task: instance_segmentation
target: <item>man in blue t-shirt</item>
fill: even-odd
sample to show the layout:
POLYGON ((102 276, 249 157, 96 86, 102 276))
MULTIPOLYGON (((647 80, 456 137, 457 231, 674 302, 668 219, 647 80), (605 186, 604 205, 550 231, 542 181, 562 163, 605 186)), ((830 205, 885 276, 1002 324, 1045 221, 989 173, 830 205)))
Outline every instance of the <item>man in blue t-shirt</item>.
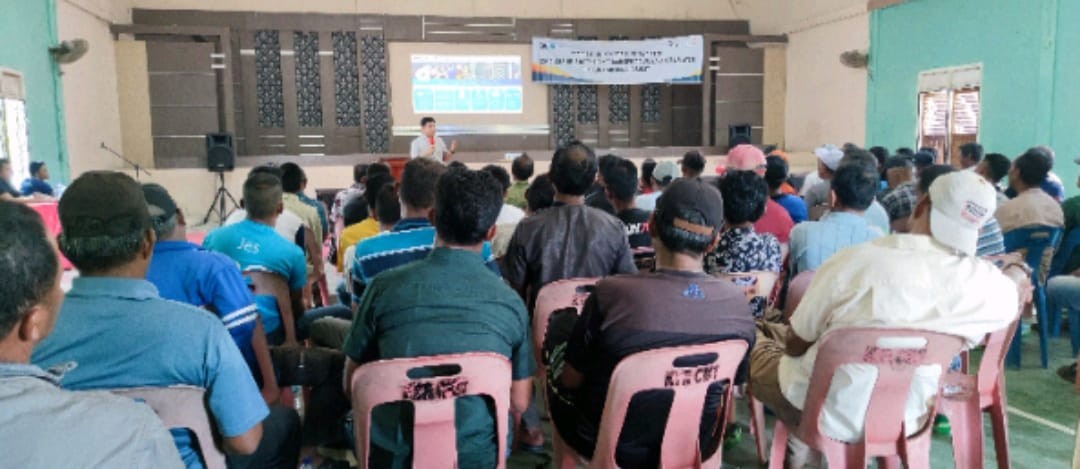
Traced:
MULTIPOLYGON (((277 217, 283 210, 281 179, 272 174, 255 172, 244 183, 244 200, 247 217, 244 221, 211 231, 202 243, 205 249, 222 253, 237 263, 242 271, 266 271, 281 276, 288 285, 293 314, 300 314, 303 310, 303 289, 306 284, 306 264, 303 250, 278 235, 274 229, 277 217)), ((271 344, 296 344, 295 318, 282 316, 273 297, 257 295, 256 299, 266 332, 271 344)))
POLYGON ((220 253, 209 252, 187 241, 185 217, 165 188, 157 184, 144 184, 143 188, 157 239, 146 279, 156 286, 162 298, 181 302, 205 309, 219 316, 243 355, 256 380, 260 384, 264 398, 269 403, 276 402, 279 391, 264 329, 252 295, 235 262, 220 253))
MULTIPOLYGON (((299 448, 298 418, 280 408, 269 411, 243 359, 219 318, 192 306, 162 299, 153 285, 145 280, 155 239, 145 197, 139 184, 123 173, 95 170, 76 179, 59 202, 59 215, 64 232, 58 237, 59 248, 80 272, 63 305, 52 334, 35 349, 31 361, 42 368, 63 367, 67 370, 61 385, 66 389, 79 390, 186 385, 205 389, 208 411, 230 457, 230 467, 296 467, 299 448)), ((187 430, 172 429, 180 453, 188 467, 203 467, 187 430)))

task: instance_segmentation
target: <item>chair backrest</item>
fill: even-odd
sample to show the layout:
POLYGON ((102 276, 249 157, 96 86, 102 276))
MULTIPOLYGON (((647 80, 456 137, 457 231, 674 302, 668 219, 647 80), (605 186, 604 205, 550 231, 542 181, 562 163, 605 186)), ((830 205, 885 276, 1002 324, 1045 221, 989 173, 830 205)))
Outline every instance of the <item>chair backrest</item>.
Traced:
POLYGON ((1020 228, 1004 233, 1004 242, 1007 252, 1013 252, 1022 249, 1026 250, 1025 257, 1025 262, 1033 269, 1032 278, 1033 283, 1039 283, 1042 260, 1047 250, 1053 252, 1059 243, 1063 228, 1039 225, 1020 228))
MULTIPOLYGON (((707 389, 713 383, 727 381, 728 385, 721 405, 725 414, 730 411, 730 401, 736 371, 749 346, 744 340, 731 340, 709 344, 655 349, 634 354, 622 360, 616 367, 612 375, 601 420, 597 443, 591 467, 615 468, 615 451, 632 397, 641 392, 651 390, 671 390, 674 394, 661 445, 661 468, 703 467, 700 449, 700 426, 707 389), (694 358, 692 366, 683 366, 681 359, 694 358)), ((704 465, 718 468, 722 456, 722 446, 704 465)), ((722 433, 726 415, 717 415, 717 422, 722 433)))
POLYGON ((275 297, 279 313, 283 321, 296 318, 293 313, 289 287, 286 281, 282 276, 275 273, 263 270, 254 270, 251 269, 243 271, 243 275, 250 280, 249 287, 254 295, 263 295, 275 297))
POLYGON ((1074 228, 1066 234, 1053 258, 1050 270, 1047 278, 1064 273, 1063 271, 1069 259, 1077 248, 1080 248, 1080 228, 1074 228))
MULTIPOLYGON (((743 288, 748 302, 757 297, 764 297, 767 301, 771 300, 774 289, 777 284, 779 276, 778 272, 764 271, 757 271, 753 272, 724 273, 717 276, 728 280, 743 288)), ((767 303, 771 305, 771 301, 767 303)))
POLYGON ((577 278, 553 282, 542 287, 538 293, 533 312, 533 346, 534 356, 538 361, 542 358, 539 352, 542 348, 551 315, 557 310, 573 306, 580 313, 590 292, 588 288, 596 284, 600 280, 596 278, 577 278))
POLYGON ((783 313, 783 317, 785 321, 789 320, 791 316, 797 308, 802 299, 809 287, 814 275, 814 271, 804 271, 796 275, 789 283, 783 313))
MULTIPOLYGON (((818 424, 833 377, 839 367, 850 364, 870 365, 878 369, 865 418, 865 428, 862 442, 867 449, 867 456, 874 456, 872 449, 893 448, 905 438, 904 417, 905 404, 916 368, 925 365, 939 365, 943 374, 964 344, 960 337, 935 332, 905 329, 869 328, 846 328, 831 332, 821 339, 814 365, 799 427, 800 436, 811 446, 821 447, 832 440, 820 434, 818 424)), ((931 418, 935 415, 941 387, 929 410, 931 418)))
POLYGON ((194 446, 201 454, 207 469, 226 469, 225 453, 216 445, 205 401, 205 389, 189 386, 171 386, 169 387, 147 387, 114 389, 108 390, 115 395, 143 401, 152 408, 167 428, 182 428, 191 431, 195 436, 194 446))
POLYGON ((356 449, 360 468, 368 467, 371 419, 372 408, 382 404, 397 402, 409 402, 414 406, 413 437, 413 467, 426 468, 455 468, 457 464, 455 417, 455 399, 464 396, 487 396, 495 403, 494 416, 496 421, 497 467, 504 468, 510 407, 511 365, 505 357, 492 353, 468 353, 463 354, 388 360, 369 363, 358 368, 351 377, 352 399, 356 449), (410 370, 434 370, 459 369, 456 373, 437 373, 437 377, 409 378, 410 370))

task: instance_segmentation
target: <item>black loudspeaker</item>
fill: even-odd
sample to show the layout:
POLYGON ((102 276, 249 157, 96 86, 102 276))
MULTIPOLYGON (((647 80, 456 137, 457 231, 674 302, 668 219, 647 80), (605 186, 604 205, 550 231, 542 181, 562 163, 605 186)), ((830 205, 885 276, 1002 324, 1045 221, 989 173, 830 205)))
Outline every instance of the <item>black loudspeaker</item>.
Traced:
POLYGON ((235 165, 235 153, 233 139, 233 135, 226 133, 212 133, 206 135, 206 143, 207 165, 208 170, 212 172, 229 172, 233 170, 235 165))
POLYGON ((752 143, 752 126, 749 124, 728 125, 728 135, 729 139, 728 142, 729 148, 736 146, 739 144, 747 144, 752 143))

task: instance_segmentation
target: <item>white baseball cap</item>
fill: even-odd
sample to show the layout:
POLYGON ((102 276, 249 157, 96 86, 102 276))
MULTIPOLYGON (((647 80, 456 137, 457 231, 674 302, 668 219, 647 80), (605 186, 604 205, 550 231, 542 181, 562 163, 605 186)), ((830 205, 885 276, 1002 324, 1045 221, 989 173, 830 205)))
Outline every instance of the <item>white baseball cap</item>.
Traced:
POLYGON ((844 155, 843 151, 835 145, 831 144, 826 144, 815 149, 814 153, 830 170, 835 171, 838 167, 844 155))
POLYGON ((935 179, 929 190, 929 196, 932 206, 930 217, 930 227, 933 238, 944 245, 973 256, 976 252, 980 230, 996 211, 997 197, 994 187, 982 177, 970 171, 959 171, 942 175, 935 179))

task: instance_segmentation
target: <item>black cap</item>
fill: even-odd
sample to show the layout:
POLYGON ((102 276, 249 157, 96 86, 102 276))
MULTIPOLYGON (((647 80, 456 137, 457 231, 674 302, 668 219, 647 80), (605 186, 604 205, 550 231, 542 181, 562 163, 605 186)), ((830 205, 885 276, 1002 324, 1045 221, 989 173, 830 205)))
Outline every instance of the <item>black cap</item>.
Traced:
POLYGON ((919 151, 913 156, 913 160, 916 167, 920 168, 924 168, 933 165, 935 162, 935 157, 932 153, 925 151, 919 151))
POLYGON ((176 214, 177 208, 176 204, 168 192, 163 186, 153 183, 148 183, 142 185, 144 195, 147 202, 149 214, 154 221, 163 221, 167 220, 176 214))
POLYGON ((146 200, 141 187, 135 180, 126 174, 110 171, 94 171, 85 173, 74 181, 66 190, 59 202, 59 215, 64 236, 69 239, 108 236, 121 236, 149 229, 151 224, 146 200))
POLYGON ((656 222, 666 224, 671 223, 677 227, 698 234, 711 236, 713 232, 721 230, 724 222, 722 198, 720 192, 714 187, 695 177, 694 179, 678 179, 669 185, 658 199, 655 210, 657 215, 656 222), (679 212, 698 212, 705 225, 680 218, 674 218, 679 212))

